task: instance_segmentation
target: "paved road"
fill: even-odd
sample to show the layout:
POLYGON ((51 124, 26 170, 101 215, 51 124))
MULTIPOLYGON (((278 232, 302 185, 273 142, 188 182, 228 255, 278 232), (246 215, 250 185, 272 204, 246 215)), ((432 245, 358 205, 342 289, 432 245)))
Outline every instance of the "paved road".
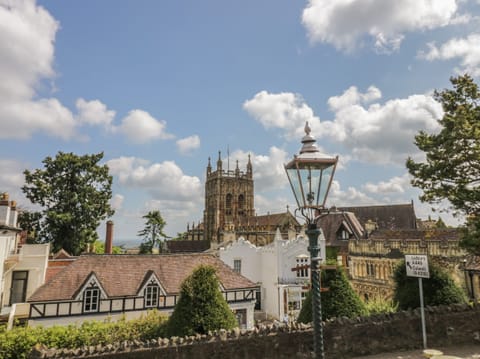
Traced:
MULTIPOLYGON (((461 346, 456 347, 440 348, 433 348, 441 351, 445 356, 450 355, 448 356, 458 357, 464 359, 480 359, 480 343, 479 345, 461 346)), ((378 354, 376 355, 366 356, 351 358, 354 359, 425 359, 422 348, 417 350, 400 352, 378 354)))

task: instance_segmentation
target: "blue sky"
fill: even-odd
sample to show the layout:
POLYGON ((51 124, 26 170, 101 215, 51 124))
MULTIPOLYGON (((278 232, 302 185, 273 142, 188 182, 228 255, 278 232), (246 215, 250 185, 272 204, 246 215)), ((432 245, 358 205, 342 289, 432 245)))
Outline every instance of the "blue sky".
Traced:
MULTIPOLYGON (((82 155, 104 151, 104 158, 114 178, 115 237, 118 242, 134 238, 143 225, 142 215, 158 208, 167 222, 166 233, 173 236, 203 219, 205 169, 210 156, 214 166, 220 150, 225 163, 233 170, 237 159, 243 170, 249 153, 252 159, 255 182, 255 207, 258 214, 281 212, 294 204, 283 166, 299 149, 304 125, 308 120, 322 152, 341 157, 328 201, 329 205, 371 205, 415 202, 417 216, 427 219, 432 207, 418 202, 419 191, 412 188, 404 165, 406 157, 423 158, 413 144, 413 136, 420 130, 437 131, 442 108, 432 97, 432 90, 450 87, 449 77, 468 72, 477 80, 480 72, 479 0, 399 0, 221 1, 66 1, 0 0, 0 160, 3 168, 0 178, 0 188, 17 200, 21 208, 34 209, 21 193, 24 169, 42 168, 41 160, 60 151, 82 155)), ((451 224, 457 223, 448 213, 440 216, 451 224)), ((103 224, 98 233, 104 238, 103 224)))

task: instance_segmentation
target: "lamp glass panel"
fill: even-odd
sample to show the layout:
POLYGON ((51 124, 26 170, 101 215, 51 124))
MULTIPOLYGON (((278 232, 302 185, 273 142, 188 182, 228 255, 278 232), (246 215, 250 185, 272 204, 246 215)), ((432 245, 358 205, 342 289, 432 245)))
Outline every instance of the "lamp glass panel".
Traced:
POLYGON ((321 173, 320 177, 321 179, 318 183, 319 186, 317 190, 318 195, 317 198, 317 206, 324 206, 328 193, 331 178, 334 166, 330 166, 320 171, 322 172, 321 173))
POLYGON ((300 208, 305 206, 303 197, 303 193, 302 186, 299 179, 298 172, 296 167, 292 168, 286 169, 287 175, 289 179, 291 186, 293 190, 297 205, 300 208))

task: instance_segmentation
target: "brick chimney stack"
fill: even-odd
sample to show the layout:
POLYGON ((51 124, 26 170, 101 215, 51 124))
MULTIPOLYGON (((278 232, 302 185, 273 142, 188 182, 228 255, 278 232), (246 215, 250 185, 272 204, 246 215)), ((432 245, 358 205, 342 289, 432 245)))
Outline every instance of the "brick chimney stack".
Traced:
POLYGON ((104 253, 107 254, 112 254, 113 250, 113 221, 110 220, 106 222, 106 233, 105 248, 104 253))

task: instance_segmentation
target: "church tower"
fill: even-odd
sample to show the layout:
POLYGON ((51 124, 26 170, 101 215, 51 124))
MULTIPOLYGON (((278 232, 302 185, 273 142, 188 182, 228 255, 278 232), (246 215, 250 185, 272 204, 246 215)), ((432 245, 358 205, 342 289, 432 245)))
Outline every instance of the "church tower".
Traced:
POLYGON ((223 233, 226 231, 234 231, 243 218, 251 217, 255 215, 254 206, 254 187, 252 166, 249 154, 248 161, 246 168, 246 172, 240 171, 239 166, 237 161, 235 170, 224 170, 220 151, 219 154, 215 171, 213 172, 209 157, 206 173, 205 191, 204 228, 204 238, 213 242, 220 243, 223 239, 223 233))

